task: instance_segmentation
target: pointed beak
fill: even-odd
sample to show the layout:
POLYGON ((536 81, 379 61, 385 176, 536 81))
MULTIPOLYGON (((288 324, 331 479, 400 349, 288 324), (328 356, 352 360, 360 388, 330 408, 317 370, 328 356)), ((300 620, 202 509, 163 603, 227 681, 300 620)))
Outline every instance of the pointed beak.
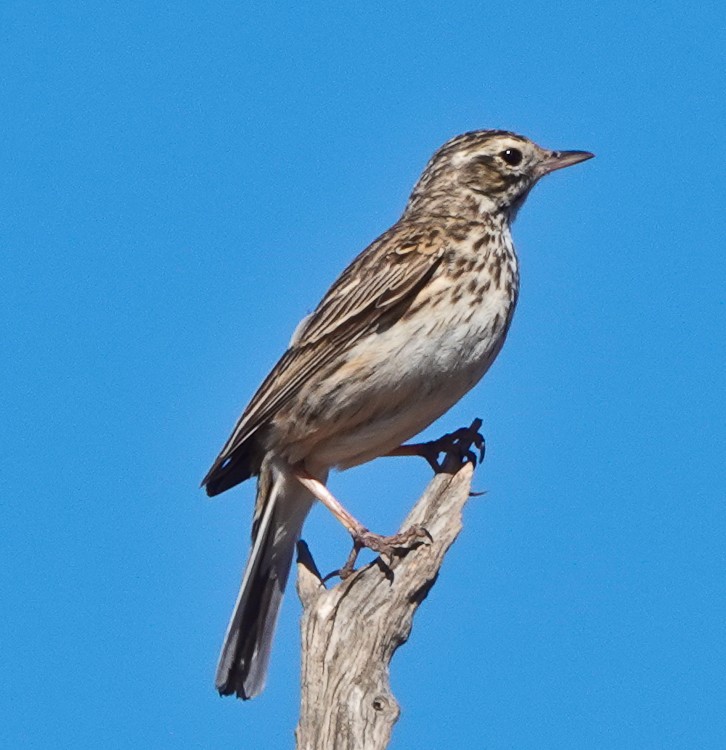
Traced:
POLYGON ((571 166, 589 159, 593 158, 595 154, 584 151, 553 151, 548 158, 543 161, 541 167, 543 175, 554 171, 560 169, 571 166))

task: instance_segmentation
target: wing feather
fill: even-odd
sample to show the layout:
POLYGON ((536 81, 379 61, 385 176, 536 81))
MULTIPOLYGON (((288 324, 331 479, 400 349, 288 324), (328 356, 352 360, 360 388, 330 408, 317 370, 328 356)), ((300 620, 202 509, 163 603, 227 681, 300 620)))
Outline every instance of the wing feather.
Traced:
POLYGON ((354 260, 331 287, 315 310, 296 332, 290 346, 265 379, 251 400, 203 482, 207 483, 232 454, 296 395, 304 384, 311 380, 363 336, 374 330, 377 324, 398 306, 412 300, 432 276, 442 259, 446 248, 436 235, 419 226, 399 223, 375 241, 354 260))

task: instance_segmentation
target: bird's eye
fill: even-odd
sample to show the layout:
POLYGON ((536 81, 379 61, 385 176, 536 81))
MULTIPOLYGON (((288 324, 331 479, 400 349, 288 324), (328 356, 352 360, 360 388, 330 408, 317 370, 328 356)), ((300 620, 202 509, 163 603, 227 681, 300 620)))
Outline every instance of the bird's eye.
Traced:
POLYGON ((503 151, 502 151, 500 155, 507 164, 511 166, 516 166, 520 164, 522 160, 523 156, 522 152, 515 148, 509 148, 503 151))

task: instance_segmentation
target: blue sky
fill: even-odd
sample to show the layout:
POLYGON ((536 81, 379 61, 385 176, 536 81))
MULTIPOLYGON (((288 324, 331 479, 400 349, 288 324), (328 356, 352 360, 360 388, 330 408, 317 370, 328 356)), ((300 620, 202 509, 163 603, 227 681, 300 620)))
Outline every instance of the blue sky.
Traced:
MULTIPOLYGON (((212 685, 216 657, 246 556, 253 488, 250 484, 210 502, 197 485, 252 391, 284 348, 293 329, 349 260, 396 219, 415 180, 434 149, 457 132, 488 127, 514 129, 549 147, 594 150, 598 159, 549 177, 533 192, 514 229, 522 270, 521 299, 507 345, 485 381, 426 434, 433 437, 482 416, 490 451, 474 482, 487 496, 469 503, 463 533, 393 666, 393 687, 403 709, 392 748, 725 748, 724 605, 724 196, 723 9, 717 4, 549 3, 271 4, 231 3, 68 3, 6 2, 0 12, 3 116, 0 123, 0 319, 3 325, 2 505, 0 746, 30 748, 291 748, 298 703, 297 600, 287 596, 265 695, 247 704, 217 697, 212 685)), ((331 479, 331 486, 366 523, 382 532, 393 531, 429 478, 421 460, 381 460, 331 479)), ((347 552, 348 538, 317 508, 304 532, 322 568, 335 568, 347 552)))

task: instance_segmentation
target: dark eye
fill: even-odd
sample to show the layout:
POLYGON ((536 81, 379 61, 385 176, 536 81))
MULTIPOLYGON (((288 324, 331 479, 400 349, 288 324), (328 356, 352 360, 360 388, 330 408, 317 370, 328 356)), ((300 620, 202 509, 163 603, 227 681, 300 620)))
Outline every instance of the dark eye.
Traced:
POLYGON ((500 155, 505 162, 511 166, 516 166, 520 164, 522 160, 523 156, 522 152, 520 150, 513 148, 509 148, 503 151, 502 151, 500 155))

